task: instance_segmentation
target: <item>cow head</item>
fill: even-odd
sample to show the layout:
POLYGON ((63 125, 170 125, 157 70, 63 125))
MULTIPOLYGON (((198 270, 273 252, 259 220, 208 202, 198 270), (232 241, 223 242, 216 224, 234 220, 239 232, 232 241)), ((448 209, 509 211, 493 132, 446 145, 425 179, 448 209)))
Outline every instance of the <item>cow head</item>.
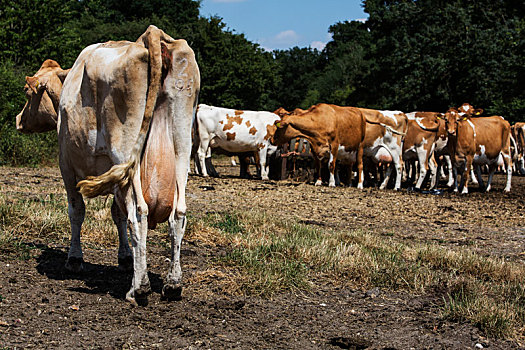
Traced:
POLYGON ((286 120, 286 115, 283 119, 275 121, 272 128, 268 128, 272 133, 270 140, 271 143, 276 146, 280 146, 290 141, 294 136, 292 136, 293 132, 292 128, 286 120))
POLYGON ((455 108, 449 108, 445 114, 444 117, 446 128, 448 135, 453 136, 455 136, 457 132, 458 127, 458 123, 462 120, 464 120, 468 119, 468 116, 459 111, 455 108))
POLYGON ((458 110, 459 113, 462 113, 468 116, 479 115, 483 113, 483 109, 476 109, 471 105, 469 103, 465 103, 459 107, 458 110))
POLYGON ((18 131, 25 133, 43 132, 56 130, 58 114, 58 106, 62 89, 62 85, 69 71, 70 70, 63 70, 58 63, 52 60, 48 59, 42 65, 35 75, 31 77, 26 77, 26 83, 24 88, 27 101, 22 110, 16 117, 16 126, 18 131))

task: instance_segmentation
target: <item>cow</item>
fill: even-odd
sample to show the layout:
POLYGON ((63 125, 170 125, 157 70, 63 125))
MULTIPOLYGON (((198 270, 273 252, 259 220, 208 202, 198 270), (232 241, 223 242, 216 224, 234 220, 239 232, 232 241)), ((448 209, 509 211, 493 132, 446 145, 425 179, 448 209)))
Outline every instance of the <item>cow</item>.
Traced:
POLYGON ((268 172, 267 157, 275 152, 277 148, 270 143, 269 138, 270 138, 269 131, 275 121, 280 120, 279 116, 273 113, 265 111, 245 111, 211 106, 203 104, 199 104, 196 115, 196 125, 198 145, 197 154, 199 164, 203 176, 208 176, 207 170, 205 164, 205 159, 211 148, 219 147, 228 152, 238 153, 245 152, 257 152, 261 175, 262 180, 268 180, 268 172))
POLYGON ((133 267, 134 273, 131 287, 125 298, 133 304, 145 299, 150 290, 146 261, 146 230, 167 219, 172 246, 170 267, 161 294, 168 299, 179 299, 182 293, 180 259, 180 246, 186 224, 185 192, 191 147, 191 123, 195 112, 200 85, 200 76, 193 52, 185 40, 175 40, 155 26, 149 26, 145 33, 135 42, 124 41, 103 43, 90 45, 81 52, 64 81, 58 109, 59 164, 68 199, 68 212, 71 224, 71 244, 66 265, 69 270, 78 271, 82 269, 83 256, 80 244, 80 230, 85 214, 84 196, 88 198, 106 194, 114 194, 117 205, 112 205, 112 215, 119 229, 119 235, 125 234, 129 226, 131 236, 133 267))
POLYGON ((334 105, 321 103, 313 106, 304 112, 298 111, 283 116, 281 120, 275 121, 270 140, 272 144, 279 146, 299 137, 307 139, 310 144, 318 175, 316 185, 322 184, 320 168, 321 162, 327 161, 330 174, 329 186, 335 187, 335 167, 337 159, 348 160, 357 163, 359 184, 358 188, 363 188, 363 166, 362 162, 366 125, 366 120, 362 111, 354 107, 342 107, 334 105))
POLYGON ((375 164, 381 163, 386 164, 390 163, 380 189, 386 188, 393 168, 395 168, 396 174, 396 181, 394 187, 395 190, 399 190, 401 186, 402 164, 402 137, 407 132, 408 120, 405 114, 400 111, 388 111, 360 108, 365 117, 366 121, 366 128, 364 144, 363 157, 370 159, 375 164))
MULTIPOLYGON (((37 133, 57 130, 58 110, 63 83, 70 69, 64 70, 60 66, 55 60, 47 59, 42 65, 35 75, 31 77, 26 77, 26 83, 24 87, 27 101, 22 110, 16 117, 16 126, 18 131, 24 133, 37 133)), ((118 260, 119 270, 126 271, 131 271, 133 267, 132 253, 129 247, 126 225, 119 225, 120 217, 120 211, 115 200, 113 201, 111 209, 112 218, 117 227, 119 235, 119 241, 118 260)), ((72 262, 76 259, 70 258, 66 264, 67 270, 77 271, 81 269, 82 261, 72 262)))
POLYGON ((436 188, 439 178, 439 165, 436 169, 435 161, 440 162, 440 157, 444 158, 448 165, 449 176, 448 185, 449 187, 453 185, 452 167, 448 153, 447 138, 447 134, 443 114, 435 112, 412 112, 406 114, 409 120, 408 125, 408 130, 403 142, 403 158, 408 164, 418 160, 420 170, 417 182, 415 188, 420 190, 422 186, 428 170, 430 170, 431 178, 431 189, 436 188))
POLYGON ((47 59, 43 63, 38 71, 32 76, 26 76, 24 89, 26 97, 26 102, 22 110, 16 117, 16 127, 18 131, 23 133, 44 132, 57 130, 58 109, 63 83, 70 69, 62 69, 60 65, 55 61, 51 59, 47 59))
POLYGON ((515 153, 517 170, 521 175, 525 175, 525 122, 516 122, 512 127, 512 133, 515 145, 515 153))
MULTIPOLYGON (((473 118, 472 114, 476 115, 481 114, 480 110, 467 114, 463 114, 455 108, 450 108, 445 114, 445 119, 449 142, 449 150, 455 171, 460 168, 462 174, 460 188, 462 193, 468 193, 469 172, 474 164, 480 188, 485 191, 490 190, 493 175, 497 167, 501 154, 506 167, 507 175, 507 180, 504 191, 509 192, 511 187, 512 167, 512 163, 510 151, 510 125, 502 116, 481 117, 473 118), (489 166, 489 175, 486 187, 484 186, 479 165, 486 164, 489 166)), ((454 191, 458 192, 457 183, 457 179, 455 176, 455 182, 454 191)))

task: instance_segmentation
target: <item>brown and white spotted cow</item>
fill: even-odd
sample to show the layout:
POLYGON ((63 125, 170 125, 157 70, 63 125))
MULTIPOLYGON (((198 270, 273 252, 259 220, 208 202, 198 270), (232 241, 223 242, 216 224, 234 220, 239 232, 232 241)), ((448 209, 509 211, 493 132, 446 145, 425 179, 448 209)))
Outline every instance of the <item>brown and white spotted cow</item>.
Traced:
POLYGON ((203 104, 199 104, 197 111, 196 118, 198 147, 197 152, 198 159, 203 176, 208 176, 205 164, 205 159, 211 148, 219 147, 226 151, 234 153, 248 152, 252 151, 258 153, 258 159, 261 171, 261 178, 268 181, 268 172, 267 157, 275 152, 277 148, 270 143, 270 129, 280 117, 272 112, 262 111, 246 111, 210 106, 203 104))
POLYGON ((194 54, 185 40, 175 40, 153 25, 135 42, 121 41, 90 45, 82 51, 64 81, 58 111, 59 164, 67 193, 71 226, 71 243, 66 267, 75 271, 81 270, 83 260, 80 242, 80 233, 85 214, 85 206, 82 194, 87 197, 113 193, 118 205, 111 207, 120 234, 130 228, 134 274, 131 288, 125 298, 133 303, 150 292, 146 260, 146 239, 148 226, 153 228, 158 222, 169 221, 169 231, 172 242, 171 263, 162 292, 168 299, 181 297, 180 246, 186 224, 185 191, 191 147, 191 122, 196 108, 200 77, 194 54))
MULTIPOLYGON (((507 181, 504 191, 509 193, 511 186, 512 168, 512 164, 510 149, 510 125, 502 116, 480 117, 474 118, 469 114, 461 114, 456 108, 450 108, 445 114, 445 118, 449 142, 449 149, 454 168, 461 170, 462 177, 460 187, 463 193, 468 193, 469 172, 474 164, 479 184, 481 189, 489 192, 493 175, 497 167, 501 155, 506 166, 507 172, 507 181), (479 165, 487 164, 489 167, 489 176, 486 187, 484 186, 479 165)), ((455 191, 458 191, 456 180, 455 191)), ((475 116, 479 112, 474 112, 475 116)))
POLYGON ((286 143, 295 138, 305 138, 310 142, 319 178, 315 184, 320 184, 320 163, 327 161, 330 174, 329 186, 335 186, 335 168, 337 159, 352 159, 357 163, 359 182, 358 187, 363 188, 363 166, 362 162, 366 125, 366 118, 360 109, 352 107, 343 107, 321 103, 311 107, 306 111, 293 113, 283 116, 282 120, 275 123, 274 133, 271 139, 272 144, 279 146, 286 143))
POLYGON ((63 83, 69 71, 62 69, 56 61, 47 58, 43 63, 38 71, 32 77, 26 76, 26 82, 24 89, 27 101, 21 112, 16 117, 16 126, 18 131, 25 133, 45 132, 57 129, 58 109, 63 83))

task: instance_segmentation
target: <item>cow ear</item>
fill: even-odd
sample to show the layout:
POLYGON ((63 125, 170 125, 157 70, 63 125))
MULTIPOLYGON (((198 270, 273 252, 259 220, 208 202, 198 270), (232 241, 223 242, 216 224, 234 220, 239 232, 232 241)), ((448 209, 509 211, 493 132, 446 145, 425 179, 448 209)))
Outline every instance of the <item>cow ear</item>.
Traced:
POLYGON ((25 78, 28 85, 33 91, 35 93, 39 92, 37 91, 39 87, 40 83, 39 84, 38 78, 34 77, 30 77, 26 76, 26 78, 25 78))
POLYGON ((173 56, 164 42, 161 42, 161 52, 162 60, 163 70, 168 71, 172 65, 173 56))
POLYGON ((58 78, 60 79, 62 83, 63 83, 67 75, 71 69, 65 69, 67 70, 62 70, 57 73, 58 78))
POLYGON ((473 114, 475 115, 479 115, 483 113, 484 110, 480 108, 479 109, 475 109, 473 114))
POLYGON ((289 124, 287 122, 280 120, 276 120, 274 124, 278 129, 280 129, 285 127, 289 124))
POLYGON ((440 113, 436 113, 436 115, 435 115, 437 120, 444 119, 444 115, 440 113))

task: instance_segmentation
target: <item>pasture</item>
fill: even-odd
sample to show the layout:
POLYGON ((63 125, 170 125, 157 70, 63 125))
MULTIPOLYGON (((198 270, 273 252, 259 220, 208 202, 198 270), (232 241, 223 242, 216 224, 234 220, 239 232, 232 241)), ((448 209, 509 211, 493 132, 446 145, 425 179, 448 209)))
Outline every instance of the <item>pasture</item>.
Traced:
POLYGON ((222 178, 206 178, 190 175, 187 188, 188 226, 181 252, 184 288, 182 301, 168 302, 160 298, 163 275, 168 263, 169 240, 165 223, 148 233, 148 267, 153 292, 146 307, 135 307, 123 301, 133 275, 117 269, 118 237, 110 215, 111 198, 103 197, 87 201, 86 220, 81 232, 87 270, 79 275, 69 273, 64 269, 70 237, 65 193, 58 168, 0 168, 0 348, 124 348, 251 349, 274 348, 303 349, 473 349, 477 344, 492 349, 520 349, 525 341, 525 230, 523 223, 525 210, 525 177, 513 176, 511 193, 503 194, 504 175, 496 174, 491 193, 478 193, 474 185, 469 195, 429 195, 390 190, 318 187, 300 182, 247 180, 238 178, 238 168, 230 166, 226 157, 214 162, 222 178))

